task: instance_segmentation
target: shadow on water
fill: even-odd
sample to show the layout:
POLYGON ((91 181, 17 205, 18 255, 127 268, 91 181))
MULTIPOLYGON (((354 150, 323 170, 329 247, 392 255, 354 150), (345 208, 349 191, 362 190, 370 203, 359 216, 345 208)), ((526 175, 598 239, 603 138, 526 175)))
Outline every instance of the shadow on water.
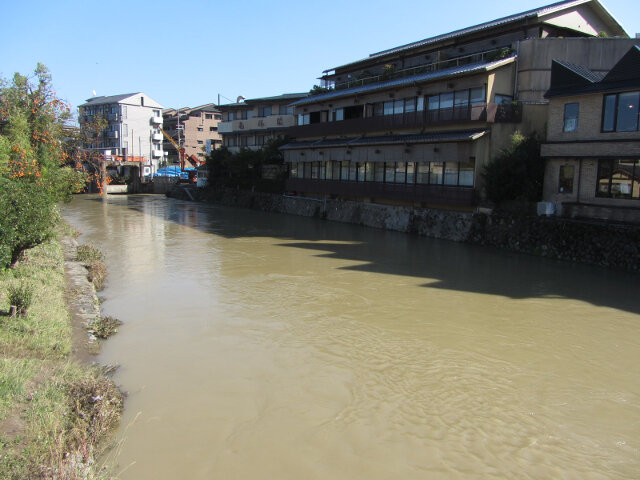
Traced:
MULTIPOLYGON (((120 206, 203 232, 228 238, 266 237, 278 239, 281 247, 314 250, 316 256, 359 262, 355 265, 338 267, 344 269, 390 275, 409 276, 425 280, 424 287, 502 296, 517 299, 540 298, 566 298, 587 302, 593 305, 613 308, 640 314, 640 298, 638 294, 640 275, 597 267, 508 252, 496 249, 452 242, 304 217, 188 202, 155 196, 122 196, 108 198, 109 205, 120 206)), ((103 202, 100 198, 88 199, 103 202)))

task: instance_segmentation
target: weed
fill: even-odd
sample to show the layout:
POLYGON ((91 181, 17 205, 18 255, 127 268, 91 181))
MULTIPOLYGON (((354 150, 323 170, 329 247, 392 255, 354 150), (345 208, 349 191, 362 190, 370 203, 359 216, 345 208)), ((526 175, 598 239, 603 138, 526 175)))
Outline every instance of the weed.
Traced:
POLYGON ((90 264, 95 261, 104 262, 104 255, 99 249, 92 245, 79 245, 77 248, 77 253, 76 253, 78 261, 88 264, 90 264))
POLYGON ((90 327, 89 332, 96 336, 98 338, 104 339, 108 338, 116 333, 118 328, 122 323, 121 321, 113 317, 109 316, 102 316, 95 320, 90 327))
POLYGON ((106 265, 102 261, 96 260, 92 260, 86 267, 88 271, 88 278, 94 285, 97 291, 103 290, 107 272, 106 265))
POLYGON ((32 284, 21 280, 20 282, 10 283, 7 289, 7 295, 10 307, 15 307, 15 314, 22 316, 26 314, 27 310, 31 305, 33 300, 34 288, 32 284))

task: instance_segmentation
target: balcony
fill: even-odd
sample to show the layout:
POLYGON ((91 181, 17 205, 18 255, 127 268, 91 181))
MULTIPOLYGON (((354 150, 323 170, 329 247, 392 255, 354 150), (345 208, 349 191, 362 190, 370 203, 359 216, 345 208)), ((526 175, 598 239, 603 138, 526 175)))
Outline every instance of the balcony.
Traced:
POLYGON ((162 141, 163 139, 163 134, 161 133, 156 133, 152 134, 152 140, 155 141, 162 141))
POLYGON ((459 187, 440 185, 402 184, 371 182, 337 181, 331 180, 296 179, 287 179, 285 188, 290 191, 329 195, 337 195, 353 197, 365 197, 412 202, 419 202, 443 205, 466 207, 475 206, 475 189, 471 187, 459 187))
POLYGON ((218 125, 218 133, 231 133, 233 130, 233 121, 226 121, 224 122, 220 122, 218 125))
POLYGON ((151 118, 151 123, 155 125, 161 125, 163 122, 163 117, 161 116, 155 116, 151 118))
POLYGON ((386 115, 352 119, 333 122, 327 122, 291 127, 288 133, 293 137, 318 137, 334 135, 355 134, 360 135, 375 132, 382 132, 398 130, 420 129, 434 126, 474 122, 497 123, 503 123, 510 122, 517 123, 521 121, 522 113, 521 105, 517 103, 505 105, 489 104, 477 104, 468 106, 391 115, 386 115))

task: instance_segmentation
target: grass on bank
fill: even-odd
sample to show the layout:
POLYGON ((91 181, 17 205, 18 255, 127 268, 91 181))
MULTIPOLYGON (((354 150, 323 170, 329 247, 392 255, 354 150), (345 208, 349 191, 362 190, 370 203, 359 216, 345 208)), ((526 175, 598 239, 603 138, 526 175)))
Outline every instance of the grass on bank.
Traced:
POLYGON ((25 252, 13 269, 0 272, 0 478, 16 480, 36 479, 71 479, 108 478, 108 474, 94 463, 100 439, 117 423, 122 409, 122 396, 113 383, 102 375, 97 369, 84 366, 71 359, 72 337, 70 317, 64 298, 65 287, 63 250, 58 241, 52 240, 25 252), (9 316, 10 305, 8 293, 16 282, 30 285, 34 293, 24 315, 9 316))

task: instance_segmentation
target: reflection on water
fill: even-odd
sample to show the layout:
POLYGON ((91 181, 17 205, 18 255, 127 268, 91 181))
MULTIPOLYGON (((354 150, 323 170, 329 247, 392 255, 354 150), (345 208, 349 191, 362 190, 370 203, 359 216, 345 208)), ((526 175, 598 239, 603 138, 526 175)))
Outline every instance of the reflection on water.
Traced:
POLYGON ((81 196, 63 210, 65 218, 84 233, 79 241, 96 243, 106 253, 109 273, 103 310, 125 322, 118 335, 105 343, 99 361, 121 364, 116 379, 129 394, 119 438, 127 438, 117 460, 123 479, 327 479, 452 478, 539 479, 556 478, 630 479, 640 471, 640 305, 638 276, 395 233, 296 217, 182 202, 154 196, 112 196, 107 200, 81 196))

